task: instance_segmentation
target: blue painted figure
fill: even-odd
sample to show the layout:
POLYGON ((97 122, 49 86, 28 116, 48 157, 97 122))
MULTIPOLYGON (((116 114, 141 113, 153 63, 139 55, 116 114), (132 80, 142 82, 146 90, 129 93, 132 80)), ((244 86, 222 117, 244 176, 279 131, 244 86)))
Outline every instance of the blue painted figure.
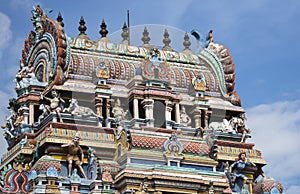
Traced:
POLYGON ((231 180, 231 176, 227 176, 229 179, 229 183, 234 182, 234 185, 231 185, 232 190, 238 193, 241 193, 243 185, 246 183, 247 178, 242 172, 245 168, 247 166, 255 166, 255 164, 251 162, 246 161, 246 154, 245 152, 241 152, 238 156, 238 157, 237 161, 232 164, 229 168, 229 173, 231 174, 232 172, 233 176, 233 180, 231 180))

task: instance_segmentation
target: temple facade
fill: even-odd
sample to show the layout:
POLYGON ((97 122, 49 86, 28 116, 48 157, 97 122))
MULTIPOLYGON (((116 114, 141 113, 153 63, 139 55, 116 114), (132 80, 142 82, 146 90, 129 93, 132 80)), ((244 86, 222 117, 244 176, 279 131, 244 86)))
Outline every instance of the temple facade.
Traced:
POLYGON ((266 164, 261 152, 255 148, 251 140, 251 131, 245 124, 246 114, 235 88, 235 73, 231 55, 226 47, 213 41, 212 30, 203 39, 196 30, 185 34, 182 39, 183 51, 174 51, 170 45, 172 39, 167 29, 161 34, 163 47, 151 44, 151 38, 146 25, 141 37, 141 46, 130 45, 128 26, 124 24, 121 35, 122 39, 121 43, 112 43, 109 39, 106 23, 101 21, 99 40, 91 40, 86 33, 84 17, 80 18, 77 37, 70 37, 65 34, 63 19, 60 13, 56 19, 51 19, 38 4, 32 11, 33 29, 25 40, 20 65, 15 77, 17 98, 9 99, 8 106, 10 112, 2 127, 8 147, 2 159, 0 168, 1 176, 0 189, 2 193, 76 193, 147 194, 199 194, 248 193, 263 194, 284 192, 281 184, 263 173, 263 168, 266 164), (203 48, 197 52, 190 50, 192 38, 197 40, 203 48))

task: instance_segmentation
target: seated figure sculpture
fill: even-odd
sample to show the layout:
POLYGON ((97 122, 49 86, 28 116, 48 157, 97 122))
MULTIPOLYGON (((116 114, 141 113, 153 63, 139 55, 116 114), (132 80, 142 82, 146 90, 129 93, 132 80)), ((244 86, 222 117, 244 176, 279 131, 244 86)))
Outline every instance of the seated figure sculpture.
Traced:
POLYGON ((245 137, 247 133, 248 135, 251 131, 245 123, 246 119, 245 113, 240 113, 238 117, 234 117, 235 119, 235 121, 233 125, 236 132, 238 133, 242 133, 241 143, 245 141, 245 137))
POLYGON ((191 118, 189 116, 186 112, 186 110, 184 106, 182 106, 180 113, 180 123, 186 126, 190 126, 191 122, 191 118))

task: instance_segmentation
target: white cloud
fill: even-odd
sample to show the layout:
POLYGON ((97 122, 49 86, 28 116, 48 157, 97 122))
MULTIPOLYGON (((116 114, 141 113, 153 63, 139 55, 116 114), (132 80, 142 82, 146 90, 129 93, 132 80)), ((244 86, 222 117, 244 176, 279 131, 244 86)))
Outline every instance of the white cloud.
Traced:
POLYGON ((293 186, 289 187, 285 192, 284 190, 284 194, 295 194, 300 193, 300 186, 293 186))
POLYGON ((300 169, 298 166, 298 162, 300 159, 300 155, 298 153, 300 134, 300 101, 283 101, 270 104, 265 104, 250 108, 247 112, 249 129, 250 127, 252 130, 252 141, 256 144, 255 148, 261 150, 264 158, 267 162, 267 164, 264 168, 266 175, 271 176, 283 184, 287 191, 291 192, 300 187, 296 186, 292 186, 295 180, 299 179, 300 169))
POLYGON ((1 25, 0 32, 1 36, 0 41, 0 59, 2 58, 2 54, 3 50, 7 47, 10 40, 12 36, 12 31, 11 33, 10 27, 11 21, 9 17, 1 12, 0 13, 0 27, 1 25))

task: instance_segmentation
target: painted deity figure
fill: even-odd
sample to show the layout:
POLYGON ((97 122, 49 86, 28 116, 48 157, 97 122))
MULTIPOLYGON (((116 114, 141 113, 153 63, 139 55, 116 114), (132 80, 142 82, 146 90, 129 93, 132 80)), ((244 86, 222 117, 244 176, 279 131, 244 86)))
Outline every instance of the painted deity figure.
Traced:
POLYGON ((36 32, 37 32, 39 38, 40 37, 41 37, 44 32, 43 21, 44 21, 46 17, 47 16, 43 14, 43 10, 41 9, 40 5, 35 5, 37 6, 32 8, 34 9, 30 12, 32 13, 31 20, 36 32))
POLYGON ((74 163, 76 167, 77 167, 84 177, 85 178, 87 178, 82 167, 82 166, 84 159, 84 154, 82 149, 79 143, 80 138, 78 133, 76 133, 74 138, 73 139, 70 143, 61 145, 62 148, 67 147, 67 152, 68 172, 68 176, 70 179, 71 175, 73 164, 74 163))
POLYGON ((17 118, 17 113, 14 109, 14 107, 10 107, 9 110, 10 108, 10 114, 6 119, 6 126, 2 126, 2 128, 6 128, 5 127, 9 129, 10 132, 13 132, 15 130, 15 126, 14 124, 17 118))
POLYGON ((234 127, 236 131, 236 132, 241 133, 242 133, 241 143, 242 142, 244 142, 246 134, 251 132, 251 131, 247 126, 245 123, 246 119, 245 113, 242 113, 237 117, 236 122, 234 127))
POLYGON ((109 69, 106 65, 105 67, 105 63, 104 61, 100 61, 102 62, 97 66, 96 71, 96 77, 101 78, 102 78, 106 79, 110 77, 109 70, 109 69))
POLYGON ((21 60, 20 63, 20 69, 16 75, 14 81, 15 83, 16 81, 16 90, 18 90, 29 86, 30 78, 34 76, 33 69, 35 68, 31 67, 25 66, 23 62, 21 60))
POLYGON ((233 175, 233 179, 231 179, 231 176, 226 176, 229 178, 229 182, 232 183, 234 182, 234 187, 232 184, 231 186, 233 190, 238 193, 241 193, 242 189, 245 184, 247 180, 247 178, 242 172, 245 168, 247 166, 256 166, 256 165, 248 160, 246 160, 246 154, 245 152, 241 152, 238 156, 237 160, 229 167, 229 173, 233 175))
POLYGON ((52 98, 45 97, 42 93, 41 96, 42 101, 44 99, 46 99, 48 101, 50 101, 50 109, 51 111, 56 113, 59 118, 60 122, 63 122, 61 116, 62 109, 60 105, 62 104, 60 103, 65 103, 65 101, 61 98, 60 97, 56 91, 54 90, 53 89, 51 93, 52 97, 52 98))
POLYGON ((148 183, 146 182, 142 182, 140 185, 139 191, 135 192, 135 194, 148 194, 148 183))
POLYGON ((180 113, 180 123, 181 123, 187 126, 190 126, 191 122, 191 118, 189 116, 186 112, 186 110, 184 106, 182 106, 180 113))
POLYGON ((200 91, 205 91, 206 89, 206 83, 204 75, 201 73, 200 72, 197 76, 192 79, 192 84, 195 90, 200 91))
POLYGON ((116 121, 117 124, 120 124, 123 119, 124 121, 126 114, 127 116, 128 110, 124 111, 125 110, 121 107, 121 103, 119 99, 117 99, 114 108, 113 106, 112 112, 116 121))
POLYGON ((18 118, 17 109, 18 111, 19 106, 15 98, 9 100, 9 107, 6 107, 10 110, 10 114, 6 119, 5 124, 0 127, 4 129, 4 133, 5 139, 7 140, 8 144, 10 139, 16 137, 13 135, 15 132, 16 125, 17 123, 16 122, 18 118))

